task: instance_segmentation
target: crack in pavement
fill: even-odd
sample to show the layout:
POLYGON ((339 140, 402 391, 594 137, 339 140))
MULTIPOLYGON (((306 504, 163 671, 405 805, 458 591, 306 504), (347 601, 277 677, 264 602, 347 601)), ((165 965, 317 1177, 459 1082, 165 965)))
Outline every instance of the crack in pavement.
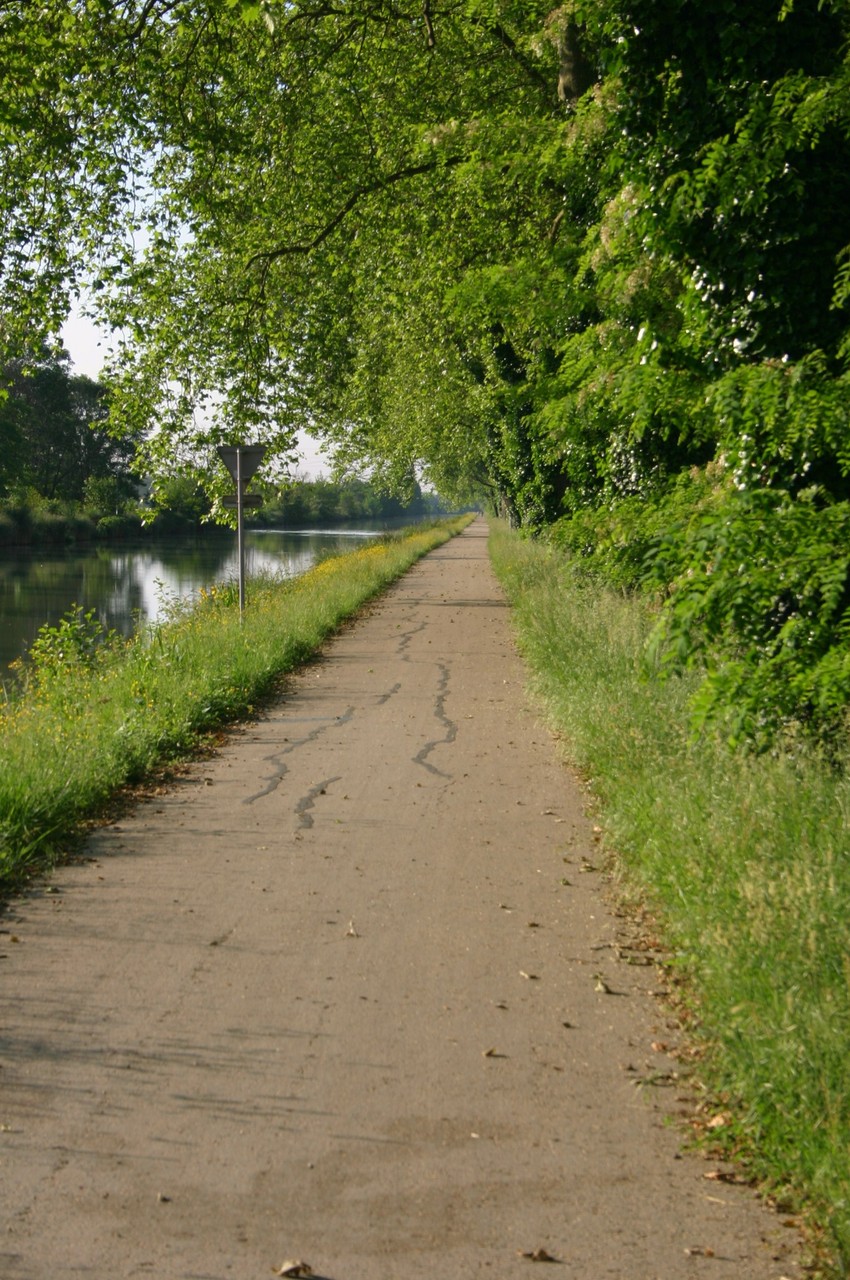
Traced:
POLYGON ((414 763, 421 766, 435 775, 450 781, 455 776, 438 768, 426 759, 439 745, 449 745, 456 740, 458 729, 457 723, 450 719, 445 712, 445 702, 448 692, 450 670, 448 666, 438 662, 437 667, 440 673, 434 707, 435 718, 446 728, 445 737, 428 741, 413 758, 414 763))
POLYGON ((427 622, 421 622, 401 634, 398 638, 398 652, 403 661, 411 661, 406 651, 415 636, 423 631, 427 628, 427 622))
POLYGON ((402 686, 400 682, 398 682, 390 688, 390 690, 383 694, 378 696, 377 701, 377 705, 382 706, 386 703, 397 693, 401 690, 402 686))
MULTIPOLYGON (((454 775, 446 772, 433 765, 427 758, 436 747, 450 744, 456 740, 458 725, 446 715, 445 706, 449 680, 449 669, 446 664, 438 663, 437 668, 440 674, 434 706, 435 719, 444 726, 446 731, 444 737, 427 741, 413 758, 413 762, 436 776, 452 781, 454 775)), ((411 662, 411 657, 406 651, 414 637, 427 629, 429 623, 423 622, 403 633, 399 639, 398 652, 402 661, 411 662)))
POLYGON ((241 804, 250 805, 260 799, 267 797, 279 787, 288 771, 288 766, 283 762, 283 758, 303 746, 315 741, 332 725, 343 725, 349 723, 354 715, 354 706, 349 706, 341 716, 314 719, 323 721, 321 725, 303 737, 295 740, 282 750, 266 756, 265 760, 273 766, 274 771, 265 778, 266 784, 261 790, 243 799, 241 804))
POLYGON ((295 812, 299 820, 299 830, 310 829, 314 824, 314 819, 309 811, 314 807, 316 798, 320 795, 326 793, 328 787, 333 783, 341 780, 341 774, 324 780, 318 783, 308 791, 307 795, 301 798, 295 806, 295 812))

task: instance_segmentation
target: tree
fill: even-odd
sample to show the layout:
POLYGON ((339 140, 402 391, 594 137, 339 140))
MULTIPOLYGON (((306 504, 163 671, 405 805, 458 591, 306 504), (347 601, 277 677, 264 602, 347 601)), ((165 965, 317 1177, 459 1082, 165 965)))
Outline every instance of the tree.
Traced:
POLYGON ((111 477, 126 487, 130 484, 129 467, 133 452, 132 444, 112 437, 106 427, 108 408, 106 389, 89 378, 70 374, 68 352, 53 353, 45 348, 36 356, 8 362, 2 374, 4 397, 0 404, 0 430, 9 441, 11 456, 6 475, 7 488, 32 489, 47 499, 82 500, 89 479, 111 477))

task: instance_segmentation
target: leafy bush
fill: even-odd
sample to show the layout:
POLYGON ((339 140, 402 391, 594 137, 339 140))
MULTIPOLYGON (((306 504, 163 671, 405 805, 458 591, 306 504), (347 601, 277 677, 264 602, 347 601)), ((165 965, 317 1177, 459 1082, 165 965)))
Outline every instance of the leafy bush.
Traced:
POLYGON ((555 546, 571 555, 580 571, 618 589, 646 591, 657 602, 658 620, 647 645, 647 659, 665 675, 693 669, 702 679, 692 700, 694 729, 722 722, 731 740, 764 749, 790 733, 832 742, 844 731, 850 689, 850 501, 832 501, 820 485, 801 488, 741 487, 740 469, 716 463, 683 475, 652 499, 632 497, 579 513, 554 525, 550 537, 555 546))
POLYGON ((106 629, 93 610, 84 611, 79 605, 73 605, 56 625, 45 624, 39 630, 28 651, 27 678, 41 684, 52 677, 64 675, 73 667, 92 667, 121 641, 117 632, 106 629))
POLYGON ((579 568, 585 573, 619 589, 636 590, 646 586, 662 538, 674 539, 685 532, 701 514, 712 509, 721 501, 725 483, 722 469, 711 466, 704 469, 693 468, 654 495, 633 495, 596 507, 587 507, 553 525, 548 538, 553 545, 575 557, 579 568))
POLYGON ((697 727, 722 717, 735 740, 767 746, 781 733, 802 730, 827 739, 844 727, 850 687, 850 502, 823 505, 822 494, 814 487, 795 496, 784 490, 731 491, 721 507, 697 516, 686 529, 672 529, 660 539, 647 580, 669 593, 651 642, 651 650, 668 672, 690 667, 704 668, 705 676, 693 702, 697 727))

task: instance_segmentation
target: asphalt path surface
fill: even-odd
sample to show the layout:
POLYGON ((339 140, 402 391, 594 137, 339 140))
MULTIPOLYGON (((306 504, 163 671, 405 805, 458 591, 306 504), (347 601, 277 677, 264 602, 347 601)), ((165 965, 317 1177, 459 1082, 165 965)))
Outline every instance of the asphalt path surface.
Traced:
POLYGON ((0 1275, 6 1280, 149 1277, 171 1280, 256 1280, 299 1262, 326 1280, 428 1280, 537 1275, 539 1263, 572 1280, 772 1280, 799 1275, 796 1234, 717 1165, 685 1150, 683 1130, 669 1118, 693 1106, 673 1050, 681 1034, 664 994, 665 980, 615 909, 582 793, 528 703, 505 600, 489 565, 481 520, 423 560, 289 683, 280 700, 90 839, 85 856, 13 903, 0 922, 0 1201, 0 1275))

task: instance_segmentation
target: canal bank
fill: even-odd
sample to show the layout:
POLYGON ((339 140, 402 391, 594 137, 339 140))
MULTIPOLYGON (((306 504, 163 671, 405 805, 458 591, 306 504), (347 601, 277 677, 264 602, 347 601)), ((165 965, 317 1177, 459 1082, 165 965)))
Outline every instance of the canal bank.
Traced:
MULTIPOLYGON (((178 603, 197 598, 200 590, 238 579, 238 560, 234 532, 214 527, 201 534, 167 535, 151 534, 142 542, 93 543, 83 547, 0 548, 0 670, 24 654, 43 625, 54 626, 74 606, 93 611, 105 627, 128 637, 140 626, 155 624, 178 603)), ((288 579, 300 575, 326 556, 342 554, 385 532, 386 525, 376 522, 344 528, 277 529, 247 531, 247 571, 250 576, 266 575, 288 579)))

